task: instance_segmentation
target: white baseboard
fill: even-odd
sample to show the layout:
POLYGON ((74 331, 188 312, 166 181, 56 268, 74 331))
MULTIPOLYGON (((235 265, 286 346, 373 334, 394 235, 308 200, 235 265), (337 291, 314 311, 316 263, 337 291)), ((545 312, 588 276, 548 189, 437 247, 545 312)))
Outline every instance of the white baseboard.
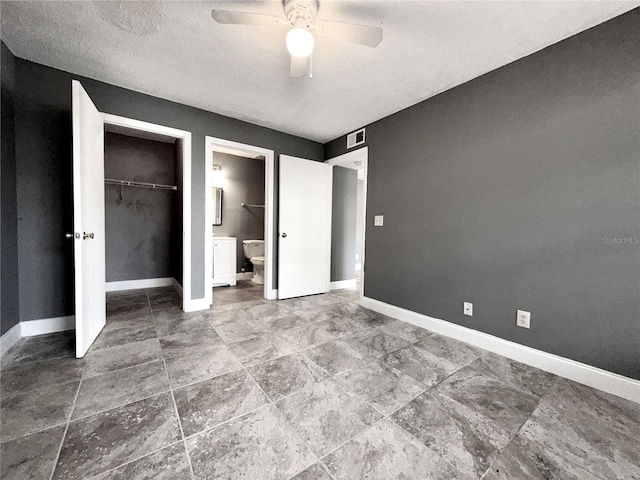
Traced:
POLYGON ((181 284, 174 278, 172 278, 172 284, 174 288, 180 296, 181 297, 183 297, 183 288, 181 284))
POLYGON ((354 277, 354 279, 331 282, 330 283, 330 290, 334 290, 350 288, 355 288, 356 286, 356 280, 354 277))
POLYGON ((9 350, 20 340, 21 336, 21 325, 22 324, 18 323, 0 337, 0 358, 9 350))
POLYGON ((168 286, 172 286, 174 279, 171 277, 167 277, 163 278, 159 278, 123 281, 107 282, 105 286, 106 292, 112 292, 119 291, 140 289, 160 287, 168 286))
POLYGON ((75 329, 75 316, 67 316, 63 317, 58 317, 21 322, 21 337, 27 337, 46 334, 53 333, 75 329))
POLYGON ((636 380, 576 361, 529 347, 449 322, 431 317, 385 303, 368 297, 361 297, 360 304, 364 307, 389 316, 470 344, 577 382, 632 401, 640 403, 640 381, 636 380))
POLYGON ((236 280, 251 280, 253 273, 251 272, 242 272, 236 274, 236 280))

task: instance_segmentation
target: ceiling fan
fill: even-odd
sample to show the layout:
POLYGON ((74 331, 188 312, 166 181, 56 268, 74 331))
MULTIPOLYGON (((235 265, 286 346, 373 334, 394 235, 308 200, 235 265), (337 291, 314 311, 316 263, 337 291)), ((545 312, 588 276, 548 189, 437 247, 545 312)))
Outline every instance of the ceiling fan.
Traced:
POLYGON ((291 57, 290 76, 298 79, 306 75, 308 62, 314 47, 314 38, 312 30, 318 35, 334 38, 348 42, 375 48, 382 41, 383 35, 382 29, 375 27, 329 21, 314 22, 318 11, 318 0, 283 0, 285 18, 268 15, 224 10, 212 10, 211 16, 217 23, 224 24, 257 25, 291 28, 286 36, 286 45, 291 57))

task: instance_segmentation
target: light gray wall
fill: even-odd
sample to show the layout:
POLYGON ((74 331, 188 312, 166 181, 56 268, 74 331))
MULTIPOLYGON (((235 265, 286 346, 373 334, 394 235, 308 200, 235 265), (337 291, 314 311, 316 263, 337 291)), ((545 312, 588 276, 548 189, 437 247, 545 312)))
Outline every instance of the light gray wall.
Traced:
POLYGON ((250 239, 264 239, 265 226, 264 222, 265 208, 241 207, 241 203, 260 205, 265 205, 265 161, 258 159, 253 159, 214 152, 213 163, 222 167, 223 190, 222 225, 213 227, 213 231, 216 236, 236 237, 237 241, 237 272, 241 272, 243 267, 247 271, 252 271, 252 264, 244 257, 242 241, 250 239))
POLYGON ((331 250, 331 270, 330 281, 350 280, 355 278, 356 226, 357 182, 357 171, 339 166, 334 166, 333 174, 331 250))
MULTIPOLYGON (((277 160, 279 153, 323 161, 323 145, 318 143, 245 122, 89 79, 16 58, 16 143, 18 221, 18 248, 20 292, 30 299, 20 304, 21 319, 26 320, 72 315, 74 311, 73 298, 73 255, 71 242, 64 240, 64 233, 71 228, 73 217, 71 143, 71 79, 79 79, 100 111, 192 132, 192 168, 191 181, 192 219, 192 266, 192 298, 202 298, 204 294, 204 251, 205 139, 206 135, 274 150, 277 160)), ((278 242, 274 234, 274 246, 278 242)))
MULTIPOLYGON (((640 380, 640 111, 640 9, 635 10, 367 126, 366 138, 369 149, 365 296, 640 380), (516 309, 531 311, 531 330, 515 327, 516 309), (474 302, 474 317, 462 315, 463 301, 474 302), (384 227, 373 227, 373 216, 384 214, 384 227)), ((326 145, 326 159, 344 153, 346 140, 342 137, 326 145)))
MULTIPOLYGON (((111 185, 105 185, 106 267, 106 282, 172 277, 171 265, 173 256, 181 257, 183 252, 172 249, 172 240, 175 236, 174 214, 177 193, 173 191, 111 185)), ((137 138, 106 132, 105 137, 105 178, 171 185, 176 185, 174 169, 175 144, 137 138)))
POLYGON ((1 209, 1 216, 0 235, 2 240, 0 250, 0 334, 3 334, 19 322, 18 257, 16 191, 15 125, 14 110, 15 80, 15 60, 13 55, 2 41, 0 45, 1 73, 1 143, 0 147, 1 165, 0 179, 1 209))

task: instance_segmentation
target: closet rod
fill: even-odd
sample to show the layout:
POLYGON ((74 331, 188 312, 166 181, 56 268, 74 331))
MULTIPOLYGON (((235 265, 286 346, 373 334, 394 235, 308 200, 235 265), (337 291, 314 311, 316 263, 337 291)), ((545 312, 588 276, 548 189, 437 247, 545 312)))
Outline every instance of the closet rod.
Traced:
POLYGON ((177 186, 151 183, 121 180, 111 179, 105 179, 105 184, 111 184, 123 186, 127 186, 136 187, 157 189, 170 190, 177 190, 177 186))
POLYGON ((265 208, 265 205, 261 205, 251 204, 241 203, 241 207, 250 207, 265 208))

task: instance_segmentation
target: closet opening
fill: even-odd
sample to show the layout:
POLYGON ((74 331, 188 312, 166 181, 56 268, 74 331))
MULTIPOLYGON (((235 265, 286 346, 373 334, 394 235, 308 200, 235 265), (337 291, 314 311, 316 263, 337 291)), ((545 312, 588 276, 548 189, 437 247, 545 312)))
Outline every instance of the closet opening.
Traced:
POLYGON ((155 292, 161 292, 164 300, 171 299, 172 306, 183 308, 182 290, 184 265, 183 230, 184 190, 183 159, 184 139, 112 124, 105 123, 104 148, 106 293, 134 290, 138 293, 147 292, 150 302, 155 292))

